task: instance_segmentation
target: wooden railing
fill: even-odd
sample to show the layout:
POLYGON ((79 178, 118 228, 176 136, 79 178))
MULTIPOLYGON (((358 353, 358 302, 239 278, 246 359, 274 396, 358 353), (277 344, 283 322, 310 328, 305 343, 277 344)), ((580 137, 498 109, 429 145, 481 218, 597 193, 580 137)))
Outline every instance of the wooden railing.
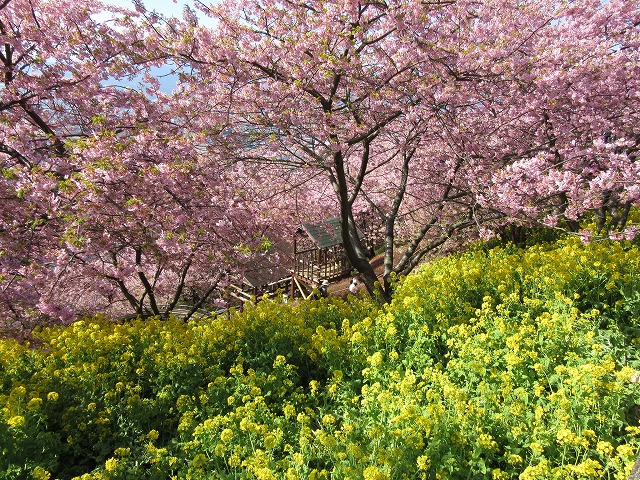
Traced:
POLYGON ((340 245, 323 249, 312 249, 295 252, 294 274, 312 281, 317 282, 322 279, 330 280, 343 277, 349 274, 352 268, 340 245))

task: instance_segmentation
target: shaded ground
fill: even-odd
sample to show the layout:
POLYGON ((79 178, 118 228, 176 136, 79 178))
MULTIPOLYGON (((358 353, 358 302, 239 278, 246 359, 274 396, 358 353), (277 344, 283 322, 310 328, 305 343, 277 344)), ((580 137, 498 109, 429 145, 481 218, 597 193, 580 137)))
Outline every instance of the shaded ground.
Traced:
MULTIPOLYGON (((339 297, 345 298, 349 293, 349 287, 352 277, 347 277, 347 278, 340 280, 329 285, 329 289, 328 290, 330 295, 341 296, 339 297)), ((384 252, 374 257, 370 262, 373 267, 379 280, 380 278, 381 280, 384 269, 384 252)), ((361 290, 365 290, 362 284, 361 290)))

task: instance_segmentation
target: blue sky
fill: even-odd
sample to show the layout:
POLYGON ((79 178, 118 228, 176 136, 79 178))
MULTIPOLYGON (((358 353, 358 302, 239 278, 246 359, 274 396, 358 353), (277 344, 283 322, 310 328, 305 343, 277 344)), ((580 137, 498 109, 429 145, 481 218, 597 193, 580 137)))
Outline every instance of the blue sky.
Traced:
MULTIPOLYGON (((171 17, 173 16, 181 18, 184 5, 186 4, 193 6, 191 2, 187 0, 178 0, 175 2, 172 0, 143 0, 144 5, 150 10, 154 10, 166 16, 171 17)), ((131 0, 104 0, 104 3, 108 4, 133 8, 131 0)))
MULTIPOLYGON (((167 17, 175 17, 182 18, 183 10, 185 5, 189 6, 194 10, 201 20, 201 24, 205 26, 213 26, 214 22, 210 19, 206 17, 198 10, 193 5, 193 0, 142 0, 144 5, 148 10, 155 11, 167 17)), ((130 0, 103 0, 104 3, 110 5, 114 5, 133 9, 133 2, 130 0)), ((200 0, 205 5, 210 5, 215 3, 219 0, 200 0)))
MULTIPOLYGON (((186 4, 193 8, 193 2, 190 0, 142 0, 147 9, 161 14, 166 17, 175 17, 182 18, 183 9, 186 4)), ((161 89, 169 94, 176 84, 177 76, 171 75, 169 67, 156 69, 157 74, 160 79, 161 89)), ((105 4, 114 5, 133 9, 133 4, 131 0, 103 0, 105 4)), ((212 25, 212 20, 204 19, 203 25, 212 25)), ((210 0, 202 3, 208 4, 215 2, 210 0)), ((199 14, 200 18, 203 18, 203 14, 199 14)), ((194 8, 198 14, 199 12, 194 8)))

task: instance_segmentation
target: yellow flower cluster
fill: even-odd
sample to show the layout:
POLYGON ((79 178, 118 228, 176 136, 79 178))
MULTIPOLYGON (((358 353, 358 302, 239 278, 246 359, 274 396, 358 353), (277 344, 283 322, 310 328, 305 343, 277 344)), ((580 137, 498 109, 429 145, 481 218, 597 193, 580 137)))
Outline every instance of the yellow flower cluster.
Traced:
POLYGON ((214 317, 185 323, 175 319, 152 319, 115 324, 100 317, 38 332, 42 350, 0 340, 0 449, 12 453, 0 461, 0 470, 16 469, 18 477, 99 479, 132 478, 344 479, 479 478, 531 480, 553 478, 624 478, 639 446, 640 428, 626 412, 640 402, 640 385, 631 381, 637 376, 637 302, 633 293, 640 290, 638 249, 630 245, 602 243, 585 246, 570 240, 555 245, 475 251, 432 262, 399 284, 392 303, 381 307, 369 299, 345 301, 324 299, 293 306, 265 300, 221 319, 214 317), (84 465, 84 458, 97 459, 85 472, 56 462, 60 451, 71 452, 69 464, 84 465))

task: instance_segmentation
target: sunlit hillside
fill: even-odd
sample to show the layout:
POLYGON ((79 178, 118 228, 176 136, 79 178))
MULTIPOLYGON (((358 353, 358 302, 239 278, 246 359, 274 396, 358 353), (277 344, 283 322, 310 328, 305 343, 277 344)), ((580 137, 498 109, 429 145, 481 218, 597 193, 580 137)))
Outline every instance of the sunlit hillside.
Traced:
POLYGON ((640 251, 629 243, 604 242, 585 246, 571 239, 521 250, 514 247, 475 250, 427 264, 415 274, 397 282, 393 302, 382 307, 368 299, 302 301, 296 306, 263 300, 239 313, 194 321, 152 320, 114 324, 105 319, 89 319, 64 327, 39 331, 31 346, 5 340, 0 345, 0 479, 72 479, 421 479, 626 479, 638 452, 640 399, 638 344, 640 337, 640 251))

